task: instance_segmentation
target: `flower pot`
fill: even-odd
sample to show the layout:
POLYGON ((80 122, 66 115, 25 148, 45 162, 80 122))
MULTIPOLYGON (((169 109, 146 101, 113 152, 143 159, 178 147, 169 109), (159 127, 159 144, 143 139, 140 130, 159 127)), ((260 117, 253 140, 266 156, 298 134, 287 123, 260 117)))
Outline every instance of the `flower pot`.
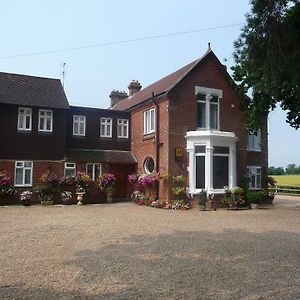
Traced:
POLYGON ((107 190, 107 203, 113 203, 113 190, 107 190))
POLYGON ((77 205, 82 205, 83 203, 82 204, 83 196, 85 193, 83 192, 78 192, 76 193, 77 197, 77 202, 78 200, 77 205))
POLYGON ((204 204, 199 204, 199 210, 202 211, 206 211, 206 205, 204 204))

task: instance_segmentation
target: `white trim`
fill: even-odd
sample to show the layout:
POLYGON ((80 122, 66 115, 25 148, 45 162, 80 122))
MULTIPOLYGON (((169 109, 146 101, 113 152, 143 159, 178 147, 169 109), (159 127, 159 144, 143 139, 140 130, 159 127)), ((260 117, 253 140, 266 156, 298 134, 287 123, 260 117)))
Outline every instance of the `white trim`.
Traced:
POLYGON ((156 119, 155 108, 151 108, 151 109, 144 111, 144 131, 144 135, 150 134, 155 132, 155 125, 156 119), (152 121, 153 119, 153 123, 152 121))
POLYGON ((129 134, 129 120, 127 119, 117 119, 117 137, 120 138, 127 138, 129 137, 128 132, 129 134), (119 129, 120 126, 120 131, 119 129))
POLYGON ((86 163, 86 174, 89 175, 88 172, 88 165, 92 165, 92 173, 91 180, 94 181, 98 179, 94 176, 96 175, 95 172, 96 174, 95 170, 95 166, 98 165, 100 169, 99 174, 99 176, 102 175, 102 164, 100 163, 86 163))
POLYGON ((259 129, 256 133, 256 134, 251 133, 251 131, 249 130, 247 130, 247 150, 250 151, 256 152, 260 152, 262 151, 261 146, 261 129, 259 129), (251 138, 252 142, 250 144, 250 140, 251 138))
POLYGON ((31 108, 23 107, 19 107, 18 109, 18 113, 17 130, 20 131, 31 131, 32 129, 32 110, 31 108), (26 117, 29 117, 30 119, 29 124, 29 128, 26 128, 26 117), (22 116, 23 116, 23 121, 21 125, 20 118, 22 116), (20 110, 24 110, 24 113, 20 113, 20 110))
POLYGON ((39 109, 38 129, 39 132, 53 132, 53 110, 41 109, 39 109), (47 126, 47 119, 51 119, 50 128, 48 131, 47 126), (41 122, 41 118, 43 119, 43 123, 44 129, 40 129, 41 122), (49 113, 50 111, 51 115, 51 118, 46 114, 49 113), (44 116, 41 116, 41 112, 44 112, 45 114, 44 116))
POLYGON ((101 117, 100 120, 100 137, 104 137, 111 138, 112 136, 112 129, 113 119, 108 117, 101 117), (102 126, 104 126, 104 134, 102 131, 102 126))
POLYGON ((66 169, 73 170, 74 170, 74 177, 76 174, 76 163, 70 162, 65 162, 64 165, 64 176, 67 177, 66 174, 66 169), (66 165, 71 164, 73 165, 73 167, 69 167, 66 165))
POLYGON ((252 180, 253 179, 249 178, 249 190, 261 190, 262 188, 262 167, 260 166, 247 166, 247 172, 249 176, 254 175, 255 177, 255 187, 252 187, 252 180), (259 188, 257 185, 258 185, 258 181, 257 177, 258 173, 257 171, 259 168, 260 172, 259 188), (255 169, 255 170, 254 174, 250 174, 250 169, 255 169))
POLYGON ((33 161, 15 161, 14 179, 14 186, 19 187, 32 187, 33 169, 33 161), (22 169, 22 184, 17 184, 16 181, 16 177, 17 169, 22 169), (26 170, 30 170, 30 182, 29 184, 25 184, 25 172, 26 170), (29 167, 25 167, 25 163, 29 163, 32 165, 29 167), (17 166, 18 162, 20 164, 22 164, 22 166, 17 166))
POLYGON ((85 136, 86 132, 86 116, 80 115, 73 115, 73 135, 76 136, 85 136), (75 123, 79 124, 78 125, 78 132, 75 132, 75 123), (83 133, 80 132, 80 125, 83 124, 83 133), (77 118, 79 120, 74 120, 77 118))
POLYGON ((228 157, 228 184, 231 189, 236 185, 236 144, 237 138, 235 134, 231 132, 212 131, 206 130, 208 131, 188 131, 186 136, 187 140, 187 150, 189 157, 189 164, 188 168, 189 178, 189 182, 188 193, 193 194, 199 193, 202 189, 196 188, 196 156, 205 156, 205 189, 209 195, 210 194, 224 193, 224 189, 213 189, 213 158, 215 155, 228 157), (214 146, 229 147, 229 154, 215 154, 214 156, 213 149, 214 146), (206 146, 206 153, 195 153, 195 146, 206 146))
POLYGON ((155 169, 155 163, 153 158, 151 157, 147 157, 144 161, 143 166, 144 170, 146 173, 147 174, 151 174, 155 169), (151 159, 153 162, 153 170, 150 172, 148 164, 147 164, 151 159))
POLYGON ((196 86, 195 89, 195 93, 196 97, 199 94, 205 95, 205 100, 198 100, 197 98, 197 103, 205 103, 205 127, 200 127, 197 129, 204 130, 220 130, 220 100, 223 96, 223 92, 222 90, 204 87, 196 86), (217 117, 216 115, 217 121, 217 128, 212 128, 211 125, 211 120, 210 115, 211 109, 211 105, 213 105, 217 106, 217 117), (212 96, 217 97, 218 97, 218 101, 216 102, 211 102, 212 96))

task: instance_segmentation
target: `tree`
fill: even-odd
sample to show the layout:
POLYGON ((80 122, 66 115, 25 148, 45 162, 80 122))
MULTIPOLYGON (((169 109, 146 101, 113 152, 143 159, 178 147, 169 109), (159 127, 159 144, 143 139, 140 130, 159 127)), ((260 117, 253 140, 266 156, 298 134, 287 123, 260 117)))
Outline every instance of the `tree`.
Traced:
POLYGON ((234 53, 235 65, 232 67, 234 79, 237 81, 240 92, 244 95, 248 127, 252 129, 258 129, 262 124, 262 116, 266 116, 279 103, 283 110, 287 111, 287 122, 297 130, 300 126, 300 5, 299 0, 251 0, 251 13, 246 15, 246 24, 242 29, 240 36, 234 44, 235 49, 234 53))
POLYGON ((268 175, 284 175, 285 173, 284 169, 281 167, 277 167, 277 168, 273 166, 270 166, 268 170, 268 175))
POLYGON ((289 164, 286 169, 286 174, 292 175, 295 174, 300 174, 300 164, 298 168, 295 164, 289 164))

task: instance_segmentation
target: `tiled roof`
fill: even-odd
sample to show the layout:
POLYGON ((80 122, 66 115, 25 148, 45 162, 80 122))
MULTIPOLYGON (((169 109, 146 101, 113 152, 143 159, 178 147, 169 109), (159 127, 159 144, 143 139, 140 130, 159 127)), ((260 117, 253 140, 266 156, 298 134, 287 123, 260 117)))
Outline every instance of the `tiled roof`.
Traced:
POLYGON ((0 72, 0 103, 39 107, 52 108, 68 109, 69 105, 61 83, 59 79, 55 79, 47 78, 16 74, 6 73, 0 72))
POLYGON ((89 162, 94 162, 122 164, 136 164, 136 160, 132 152, 130 151, 110 150, 78 149, 68 149, 67 152, 66 156, 66 160, 70 161, 89 162))
POLYGON ((117 110, 126 110, 138 105, 152 97, 153 91, 155 95, 160 95, 165 93, 172 89, 176 84, 180 81, 199 63, 210 53, 213 51, 209 50, 200 58, 190 63, 178 70, 166 76, 152 84, 143 89, 132 96, 124 99, 117 103, 112 109, 117 110))

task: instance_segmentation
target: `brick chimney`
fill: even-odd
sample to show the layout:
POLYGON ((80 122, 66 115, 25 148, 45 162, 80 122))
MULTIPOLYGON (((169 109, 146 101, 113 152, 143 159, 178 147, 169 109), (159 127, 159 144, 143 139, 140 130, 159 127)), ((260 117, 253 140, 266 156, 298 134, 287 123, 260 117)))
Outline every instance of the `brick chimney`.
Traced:
POLYGON ((128 88, 129 92, 129 96, 131 96, 140 91, 142 87, 138 80, 133 80, 129 83, 128 88))
POLYGON ((111 100, 111 105, 110 105, 111 107, 115 106, 118 102, 128 97, 128 95, 125 91, 113 90, 109 96, 109 97, 111 100))

